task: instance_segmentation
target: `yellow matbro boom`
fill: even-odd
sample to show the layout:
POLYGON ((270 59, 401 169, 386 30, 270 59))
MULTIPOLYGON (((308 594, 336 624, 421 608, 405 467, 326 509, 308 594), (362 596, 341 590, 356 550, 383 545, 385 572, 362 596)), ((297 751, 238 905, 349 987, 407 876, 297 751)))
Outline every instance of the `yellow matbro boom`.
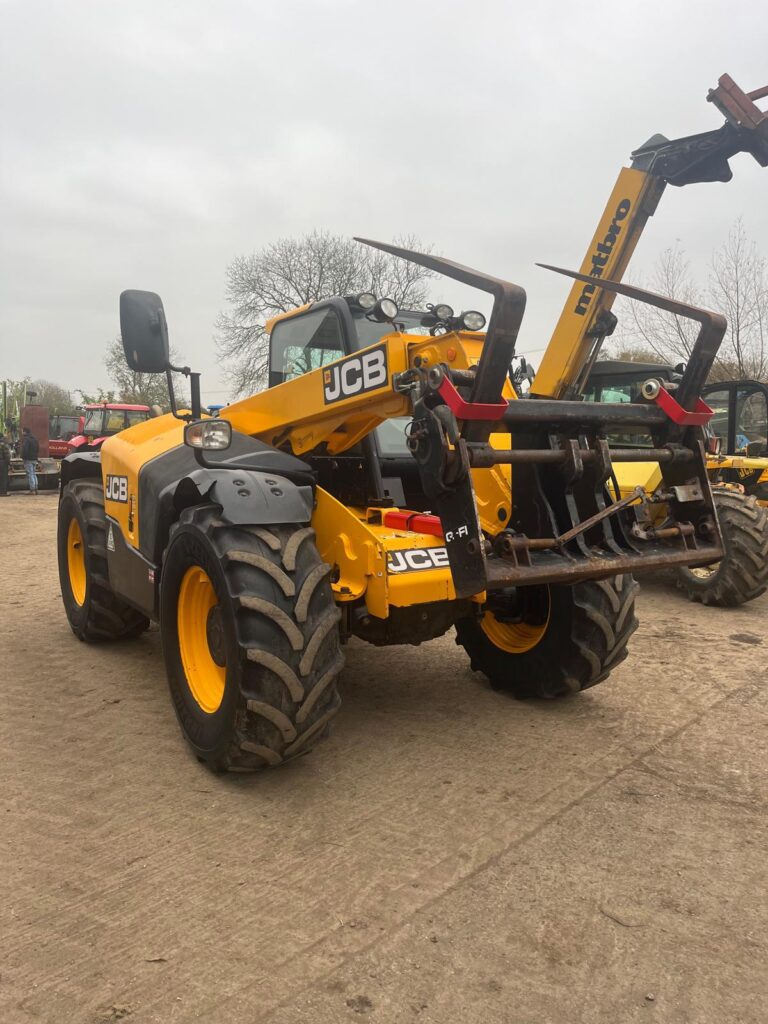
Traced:
POLYGON ((667 184, 680 187, 701 182, 729 182, 733 176, 728 161, 736 153, 749 152, 762 167, 768 166, 768 114, 760 110, 754 102, 768 96, 768 85, 746 94, 729 75, 723 75, 706 97, 727 119, 718 129, 670 141, 657 134, 632 154, 632 165, 621 170, 580 269, 585 278, 573 285, 531 388, 535 396, 572 398, 581 395, 603 339, 614 330, 616 319, 610 311, 614 293, 600 288, 601 281, 621 281, 649 217, 654 214, 667 184))
MULTIPOLYGON (((482 314, 441 305, 410 311, 370 294, 329 298, 276 318, 270 325, 269 388, 208 418, 201 408, 198 374, 191 374, 191 412, 168 414, 108 438, 100 452, 70 457, 63 464, 58 543, 62 595, 72 631, 85 642, 138 636, 151 619, 159 621, 170 692, 184 734, 197 756, 215 770, 250 770, 281 763, 311 749, 337 710, 342 642, 354 635, 375 644, 421 643, 453 628, 473 667, 516 696, 556 697, 595 685, 623 659, 635 625, 633 573, 670 565, 708 564, 723 554, 701 443, 699 393, 726 327, 722 316, 672 302, 673 309, 702 325, 691 359, 671 407, 597 404, 557 399, 517 400, 508 375, 526 302, 523 288, 445 259, 368 242, 494 296, 487 332, 482 314), (663 481, 658 494, 610 495, 614 464, 638 460, 659 462, 663 481), (653 435, 652 447, 610 450, 606 434, 636 427, 653 435), (658 500, 668 509, 662 528, 648 527, 647 506, 658 500)), ((127 362, 142 372, 170 372, 168 334, 162 302, 153 292, 127 291, 120 296, 121 328, 127 362)), ((601 286, 668 309, 671 300, 603 281, 601 286)))

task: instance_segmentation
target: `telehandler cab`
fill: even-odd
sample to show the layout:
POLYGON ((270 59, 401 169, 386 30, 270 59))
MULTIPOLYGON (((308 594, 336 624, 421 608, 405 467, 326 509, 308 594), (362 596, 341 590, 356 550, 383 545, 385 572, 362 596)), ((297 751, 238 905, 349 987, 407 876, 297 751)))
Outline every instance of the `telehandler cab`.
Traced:
MULTIPOLYGON (((703 453, 701 391, 726 326, 722 317, 601 278, 585 278, 592 291, 582 318, 616 292, 669 309, 702 325, 680 386, 667 404, 591 404, 573 399, 588 357, 561 344, 544 361, 556 394, 518 401, 508 374, 526 301, 522 288, 438 257, 368 242, 493 295, 493 306, 485 334, 482 315, 438 306, 422 311, 399 311, 393 301, 368 294, 326 299, 277 317, 270 323, 270 388, 207 418, 202 414, 198 375, 191 374, 192 411, 160 416, 107 439, 100 453, 70 456, 63 465, 58 542, 62 595, 73 633, 87 641, 138 636, 151 619, 159 621, 170 691, 184 733, 196 755, 215 770, 251 770, 279 764, 307 751, 323 736, 337 706, 342 642, 353 635, 375 644, 421 643, 456 627, 457 641, 495 686, 519 696, 558 697, 599 683, 622 660, 635 625, 633 574, 665 566, 708 564, 723 554, 703 453), (639 459, 658 462, 664 484, 657 495, 610 496, 615 465, 639 459), (636 426, 653 436, 645 449, 609 449, 607 434, 636 426), (665 503, 664 529, 647 525, 655 501, 665 503)), ((167 328, 162 303, 154 293, 131 291, 121 295, 121 329, 128 364, 143 372, 170 373, 167 328)), ((768 164, 768 144, 757 129, 739 129, 729 152, 747 148, 768 164)))

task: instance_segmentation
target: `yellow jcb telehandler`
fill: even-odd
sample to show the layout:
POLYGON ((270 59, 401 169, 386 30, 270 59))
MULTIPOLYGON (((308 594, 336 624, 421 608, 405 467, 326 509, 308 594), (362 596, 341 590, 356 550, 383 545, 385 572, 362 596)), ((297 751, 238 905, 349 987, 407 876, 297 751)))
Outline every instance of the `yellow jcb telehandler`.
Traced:
MULTIPOLYGON (((704 460, 700 394, 726 327, 722 317, 594 276, 582 318, 607 290, 671 309, 700 323, 699 336, 674 398, 667 404, 593 404, 575 399, 589 356, 559 341, 545 362, 555 394, 518 401, 508 374, 525 305, 524 289, 441 258, 379 246, 494 296, 486 332, 481 314, 440 307, 400 311, 391 300, 366 293, 314 302, 270 322, 270 388, 207 418, 201 409, 199 375, 191 374, 191 412, 174 411, 107 439, 101 452, 70 456, 62 467, 58 544, 62 596, 72 630, 84 642, 137 636, 152 618, 160 623, 167 678, 180 725, 195 754, 215 770, 251 770, 282 763, 312 748, 338 709, 342 643, 353 635, 378 645, 420 643, 454 629, 474 668, 517 696, 558 697, 602 682, 623 658, 635 623, 633 574, 666 566, 710 564, 724 553, 704 460), (659 463, 663 485, 655 495, 610 496, 614 466, 638 458, 659 463), (653 440, 644 450, 609 448, 606 436, 632 427, 651 433, 653 440), (656 502, 665 507, 664 529, 648 525, 656 502)), ((130 290, 121 296, 121 329, 127 362, 138 371, 170 373, 166 316, 157 294, 130 290)), ((728 154, 746 148, 768 164, 768 144, 760 130, 741 128, 722 142, 728 154)), ((635 191, 600 238, 618 238, 632 212, 635 191)))

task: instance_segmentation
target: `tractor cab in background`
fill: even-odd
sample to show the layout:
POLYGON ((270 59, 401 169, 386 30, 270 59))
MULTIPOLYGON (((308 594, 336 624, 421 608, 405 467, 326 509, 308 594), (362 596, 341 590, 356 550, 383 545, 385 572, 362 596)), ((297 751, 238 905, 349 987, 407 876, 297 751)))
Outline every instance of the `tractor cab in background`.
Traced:
POLYGON ((85 405, 80 432, 68 441, 68 454, 77 451, 98 451, 106 437, 112 436, 129 427, 134 426, 149 419, 152 414, 149 406, 120 403, 100 403, 85 405))

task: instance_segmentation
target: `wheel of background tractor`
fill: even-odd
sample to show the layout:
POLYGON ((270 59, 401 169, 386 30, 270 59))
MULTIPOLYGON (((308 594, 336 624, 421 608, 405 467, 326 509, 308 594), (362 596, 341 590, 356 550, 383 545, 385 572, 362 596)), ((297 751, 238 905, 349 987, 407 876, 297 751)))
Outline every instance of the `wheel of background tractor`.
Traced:
POLYGON ((90 642, 134 638, 149 626, 148 619, 116 596, 109 585, 106 551, 106 522, 101 481, 90 479, 70 482, 64 489, 59 506, 57 547, 61 594, 71 629, 80 640, 90 642))
POLYGON ((730 489, 714 488, 713 493, 722 532, 725 552, 723 559, 711 566, 696 569, 682 568, 677 570, 676 577, 677 586, 686 592, 688 599, 712 606, 727 607, 738 606, 763 594, 768 587, 768 510, 758 505, 755 498, 730 489))
POLYGON ((336 682, 343 665, 338 626, 340 614, 335 605, 329 581, 330 567, 322 561, 314 543, 314 531, 305 525, 237 526, 222 521, 216 508, 207 506, 186 510, 172 534, 164 562, 161 589, 161 627, 165 660, 171 695, 183 733, 197 756, 214 770, 255 770, 279 764, 305 753, 323 737, 340 704, 336 682))
POLYGON ((599 581, 587 581, 568 586, 521 587, 506 603, 501 597, 494 600, 481 618, 466 618, 456 623, 457 641, 468 652, 473 670, 484 672, 494 688, 511 692, 519 699, 535 697, 551 699, 581 691, 603 681, 626 656, 629 637, 638 626, 633 607, 638 586, 630 574, 599 581))

